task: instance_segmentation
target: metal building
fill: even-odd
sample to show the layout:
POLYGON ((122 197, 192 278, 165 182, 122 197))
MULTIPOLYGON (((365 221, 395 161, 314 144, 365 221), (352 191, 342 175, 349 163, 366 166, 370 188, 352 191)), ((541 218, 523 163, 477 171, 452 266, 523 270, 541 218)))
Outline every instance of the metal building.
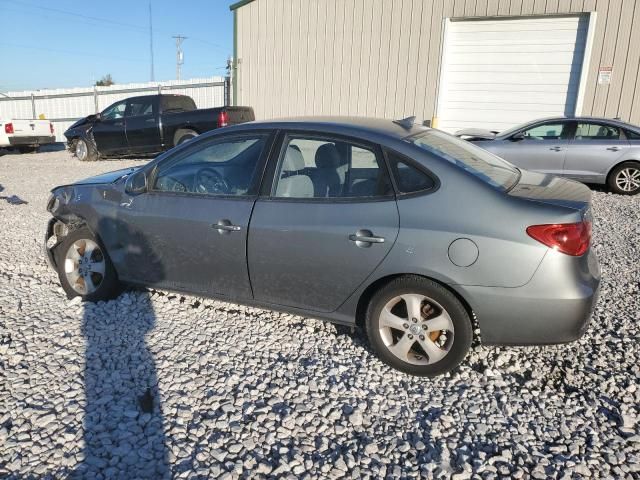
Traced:
POLYGON ((578 114, 614 117, 640 124, 640 0, 243 0, 230 7, 234 14, 234 102, 254 107, 258 119, 297 115, 360 115, 395 118, 413 115, 445 130, 452 131, 469 126, 501 130, 527 120, 558 114, 578 114))

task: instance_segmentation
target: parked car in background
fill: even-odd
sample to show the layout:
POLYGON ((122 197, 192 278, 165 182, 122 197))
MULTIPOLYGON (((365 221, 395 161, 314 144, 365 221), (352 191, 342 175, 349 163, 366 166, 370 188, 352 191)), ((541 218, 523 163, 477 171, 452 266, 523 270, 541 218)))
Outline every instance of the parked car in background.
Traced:
POLYGON ((349 325, 362 324, 379 358, 396 368, 415 375, 435 375, 451 370, 463 360, 472 342, 472 314, 477 316, 483 342, 490 344, 540 344, 569 342, 583 335, 597 296, 600 275, 597 258, 590 246, 591 231, 590 190, 579 183, 550 175, 520 170, 476 146, 439 131, 402 122, 358 118, 314 118, 249 123, 208 133, 164 154, 140 168, 122 170, 53 189, 48 208, 52 215, 46 234, 48 257, 68 295, 91 301, 106 300, 118 294, 121 282, 166 288, 315 317, 349 325))
POLYGON ((0 148, 14 149, 23 153, 36 152, 43 145, 55 142, 55 137, 53 125, 49 120, 35 119, 8 119, 4 120, 0 120, 0 148))
POLYGON ((120 156, 157 153, 166 150, 205 132, 230 125, 251 121, 255 119, 253 109, 249 107, 230 106, 202 109, 197 108, 192 98, 184 95, 174 95, 163 94, 133 97, 114 103, 100 113, 86 117, 73 124, 64 134, 67 139, 68 147, 81 161, 92 161, 104 156, 120 156))
POLYGON ((499 133, 476 129, 467 129, 456 132, 456 136, 466 139, 476 144, 521 168, 568 177, 585 183, 604 184, 612 191, 619 194, 634 195, 640 193, 640 127, 615 120, 591 117, 559 117, 536 120, 499 133))

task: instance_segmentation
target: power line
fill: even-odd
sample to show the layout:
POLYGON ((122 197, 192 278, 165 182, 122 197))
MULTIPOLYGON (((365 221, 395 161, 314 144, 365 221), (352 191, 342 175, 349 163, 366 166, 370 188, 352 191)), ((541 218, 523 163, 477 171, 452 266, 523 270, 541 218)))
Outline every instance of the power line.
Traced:
POLYGON ((51 52, 94 57, 102 58, 125 61, 134 62, 138 63, 143 60, 136 58, 138 59, 106 55, 97 54, 93 52, 86 52, 62 49, 50 48, 45 47, 11 43, 7 42, 0 42, 0 45, 3 45, 16 48, 20 48, 47 51, 51 52))
POLYGON ((151 2, 149 2, 149 26, 150 46, 151 66, 151 70, 150 81, 154 82, 154 62, 153 39, 153 28, 152 17, 151 2))
POLYGON ((172 37, 172 38, 176 39, 176 79, 180 81, 181 73, 181 67, 184 62, 184 58, 183 53, 181 46, 183 41, 187 39, 187 37, 181 35, 177 35, 172 37))

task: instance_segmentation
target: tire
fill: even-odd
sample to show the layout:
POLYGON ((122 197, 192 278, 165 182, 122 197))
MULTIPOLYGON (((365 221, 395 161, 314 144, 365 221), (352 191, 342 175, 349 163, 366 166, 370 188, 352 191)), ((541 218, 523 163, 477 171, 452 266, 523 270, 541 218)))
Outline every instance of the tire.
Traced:
POLYGON ((86 226, 73 231, 63 239, 54 252, 60 284, 69 298, 80 296, 83 301, 95 302, 102 300, 109 300, 117 297, 121 290, 120 283, 112 263, 103 245, 86 226), (91 248, 92 252, 87 258, 87 248, 91 248))
POLYGON ((471 345, 473 334, 471 321, 465 308, 453 293, 434 281, 418 276, 404 276, 391 281, 375 293, 371 299, 366 313, 366 330, 370 344, 381 360, 394 368, 411 375, 431 377, 443 374, 450 371, 459 365, 465 357, 471 345), (413 311, 413 315, 406 314, 413 311))
POLYGON ((198 133, 192 130, 188 129, 180 129, 175 132, 174 138, 174 146, 180 145, 180 144, 190 140, 198 136, 198 133))
POLYGON ((85 138, 79 138, 75 140, 73 148, 74 155, 81 161, 94 161, 98 160, 98 153, 95 144, 92 140, 85 138))
POLYGON ((607 183, 610 190, 614 193, 625 195, 635 195, 640 193, 640 163, 636 162, 624 162, 614 168, 609 175, 607 183))

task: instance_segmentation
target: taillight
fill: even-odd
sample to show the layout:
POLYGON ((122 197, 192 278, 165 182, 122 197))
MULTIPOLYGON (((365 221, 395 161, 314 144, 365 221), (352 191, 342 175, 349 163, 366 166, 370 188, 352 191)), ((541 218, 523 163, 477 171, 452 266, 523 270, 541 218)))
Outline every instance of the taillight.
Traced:
POLYGON ((54 135, 54 128, 52 123, 50 123, 50 131, 51 135, 54 135))
POLYGON ((560 252, 574 256, 581 256, 588 250, 591 239, 591 223, 586 221, 584 222, 565 224, 555 224, 535 225, 527 228, 527 234, 536 240, 560 252))
POLYGON ((218 113, 217 124, 218 128, 224 127, 228 125, 228 115, 226 111, 222 111, 218 113))
POLYGON ((4 129, 6 134, 13 134, 14 132, 13 124, 11 123, 7 123, 4 125, 4 129))

